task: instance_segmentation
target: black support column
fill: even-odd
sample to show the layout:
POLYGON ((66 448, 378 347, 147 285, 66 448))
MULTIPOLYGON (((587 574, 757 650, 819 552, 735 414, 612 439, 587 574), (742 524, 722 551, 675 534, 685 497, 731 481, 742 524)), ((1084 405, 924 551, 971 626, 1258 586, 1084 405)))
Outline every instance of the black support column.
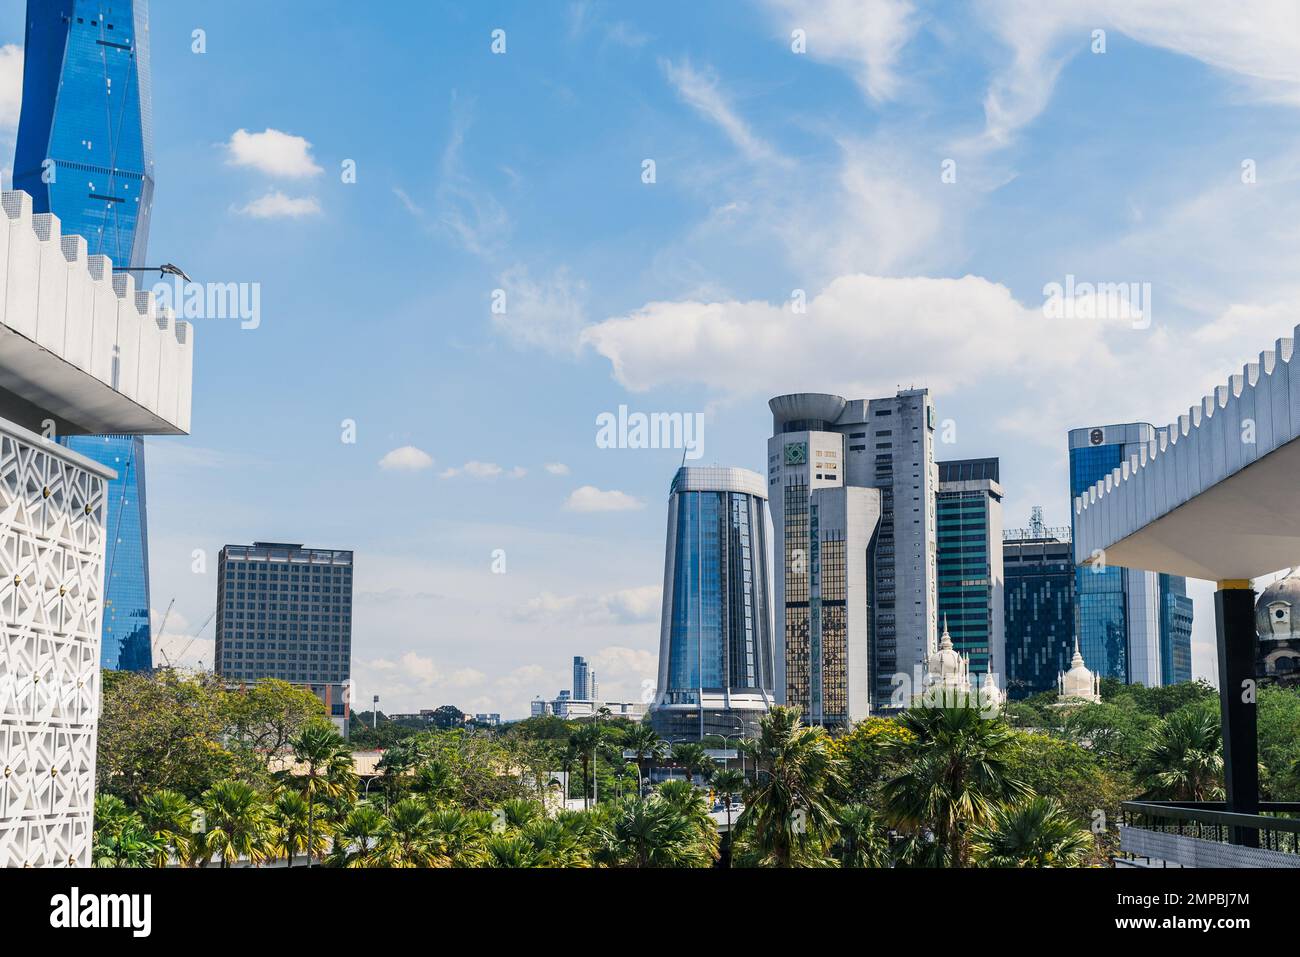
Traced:
MULTIPOLYGON (((1256 658, 1255 595, 1248 581, 1222 581, 1215 596, 1217 644, 1227 811, 1255 815, 1259 809, 1258 752, 1255 662, 1256 658)), ((1232 843, 1253 847, 1258 847, 1258 831, 1247 828, 1232 828, 1232 843)))

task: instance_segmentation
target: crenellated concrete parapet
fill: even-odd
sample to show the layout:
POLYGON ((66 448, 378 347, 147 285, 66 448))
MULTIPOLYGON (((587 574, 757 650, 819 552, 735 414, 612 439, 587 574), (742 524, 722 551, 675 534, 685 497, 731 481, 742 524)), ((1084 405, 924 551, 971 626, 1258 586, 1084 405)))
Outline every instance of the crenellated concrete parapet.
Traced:
POLYGON ((190 429, 193 327, 157 306, 151 293, 138 289, 134 273, 116 272, 108 256, 88 255, 85 237, 63 234, 59 218, 51 214, 33 214, 31 196, 19 190, 0 194, 0 378, 0 414, 31 429, 48 432, 34 416, 45 413, 60 434, 186 434, 190 429))

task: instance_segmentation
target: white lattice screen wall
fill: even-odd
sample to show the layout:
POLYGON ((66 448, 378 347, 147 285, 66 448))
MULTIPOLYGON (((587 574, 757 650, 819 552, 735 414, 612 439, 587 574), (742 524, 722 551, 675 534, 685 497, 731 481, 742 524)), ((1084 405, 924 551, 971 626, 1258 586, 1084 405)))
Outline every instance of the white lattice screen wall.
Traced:
POLYGON ((104 570, 105 477, 68 451, 0 420, 0 801, 0 867, 89 866, 93 822, 96 728, 99 700, 100 617, 104 570))

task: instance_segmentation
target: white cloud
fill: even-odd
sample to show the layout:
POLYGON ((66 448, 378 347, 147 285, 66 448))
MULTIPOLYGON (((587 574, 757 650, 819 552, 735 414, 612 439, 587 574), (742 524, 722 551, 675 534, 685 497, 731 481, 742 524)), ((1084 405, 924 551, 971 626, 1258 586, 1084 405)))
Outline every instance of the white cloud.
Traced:
POLYGON ((378 463, 381 469, 401 471, 416 471, 426 469, 432 466, 434 462, 433 458, 419 448, 408 445, 393 450, 384 455, 378 463))
POLYGON ((543 468, 550 474, 558 476, 564 476, 570 474, 570 470, 568 466, 562 463, 546 463, 543 468))
POLYGON ((593 486, 587 485, 572 491, 565 504, 565 509, 577 512, 602 512, 636 510, 644 508, 644 504, 632 496, 617 490, 602 490, 593 486))
POLYGON ((680 97, 688 104, 719 126, 742 153, 751 160, 770 160, 775 158, 774 151, 754 133, 736 113, 727 98, 719 89, 716 77, 710 72, 700 73, 687 61, 676 64, 670 61, 663 61, 662 67, 680 97))
POLYGON ((299 218, 318 215, 323 211, 316 197, 289 197, 279 190, 275 190, 264 195, 237 210, 244 215, 259 219, 280 218, 299 218))
POLYGON ((459 467, 450 467, 441 472, 439 478, 448 479, 463 475, 469 478, 483 480, 495 479, 504 476, 515 479, 524 477, 528 472, 524 467, 516 466, 508 471, 496 463, 472 460, 459 467))
POLYGON ((470 122, 470 107, 452 99, 452 129, 441 159, 441 177, 436 195, 437 209, 437 226, 467 251, 477 256, 489 258, 501 251, 514 226, 508 212, 490 191, 477 184, 465 170, 462 155, 470 122))
POLYGON ((803 29, 807 36, 807 55, 815 59, 846 65, 868 96, 877 101, 889 100, 898 95, 901 85, 897 62, 904 47, 915 33, 918 25, 913 4, 907 0, 765 0, 767 6, 780 20, 785 41, 789 42, 790 31, 803 29))
POLYGON ((20 116, 22 96, 23 68, 23 48, 15 44, 7 44, 0 48, 0 131, 7 133, 16 132, 20 116))
POLYGON ((251 133, 241 128, 234 133, 226 145, 229 165, 252 168, 271 176, 287 178, 301 178, 315 176, 323 171, 315 161, 311 153, 312 144, 302 137, 269 128, 260 133, 251 133))
POLYGON ((526 267, 517 265, 503 272, 498 279, 499 286, 505 293, 504 312, 492 314, 492 325, 515 345, 537 347, 554 354, 571 354, 577 350, 578 336, 586 320, 586 301, 588 289, 586 281, 572 279, 566 269, 560 269, 540 280, 534 280, 526 267))

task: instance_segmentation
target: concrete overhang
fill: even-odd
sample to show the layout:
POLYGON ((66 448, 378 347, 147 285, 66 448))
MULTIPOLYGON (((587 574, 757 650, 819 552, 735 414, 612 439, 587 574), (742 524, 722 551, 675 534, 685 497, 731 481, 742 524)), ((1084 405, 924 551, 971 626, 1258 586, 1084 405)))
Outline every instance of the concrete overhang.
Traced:
POLYGON ((1074 501, 1076 552, 1085 563, 1135 568, 1215 581, 1252 579, 1300 564, 1300 510, 1291 503, 1297 494, 1300 459, 1300 360, 1293 362, 1294 339, 1280 339, 1266 352, 1166 428, 1156 430, 1154 439, 1074 501))
POLYGON ((45 434, 48 419, 59 434, 188 434, 190 423, 193 328, 157 307, 150 293, 137 290, 132 275, 115 272, 107 256, 88 256, 84 237, 62 234, 60 220, 51 214, 32 215, 30 195, 12 190, 0 197, 4 214, 0 219, 0 416, 45 434))

